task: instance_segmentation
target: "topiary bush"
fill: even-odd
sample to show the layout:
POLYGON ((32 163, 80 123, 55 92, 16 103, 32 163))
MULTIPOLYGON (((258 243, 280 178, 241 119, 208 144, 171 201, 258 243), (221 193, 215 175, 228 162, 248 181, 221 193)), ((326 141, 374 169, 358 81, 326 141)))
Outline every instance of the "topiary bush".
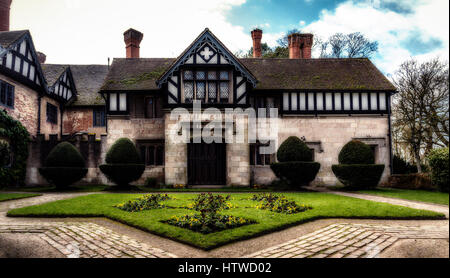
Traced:
POLYGON ((314 180, 320 168, 320 163, 316 162, 308 162, 294 161, 292 162, 284 162, 274 163, 271 165, 271 169, 277 177, 283 180, 287 180, 291 185, 297 184, 299 186, 306 186, 314 180))
POLYGON ((58 188, 65 188, 74 183, 82 179, 86 175, 88 170, 85 166, 85 160, 77 149, 71 144, 67 142, 61 142, 52 149, 45 160, 44 167, 40 168, 39 169, 40 174, 50 183, 54 185, 58 188))
POLYGON ((372 188, 377 186, 381 178, 385 165, 381 164, 340 164, 338 165, 332 165, 332 170, 340 182, 347 186, 349 188, 359 189, 368 188, 372 188))
POLYGON ((338 180, 350 189, 357 189, 372 188, 377 186, 381 178, 385 165, 383 164, 374 164, 374 156, 370 147, 361 141, 353 140, 344 145, 338 156, 339 165, 332 165, 332 170, 338 180))
POLYGON ((313 163, 312 152, 302 140, 295 136, 291 136, 284 141, 280 146, 277 152, 277 158, 279 162, 271 164, 271 168, 275 175, 281 180, 287 183, 291 186, 305 186, 314 180, 320 168, 320 163, 314 162, 313 163))
POLYGON ((436 149, 432 150, 428 156, 429 165, 431 169, 431 179, 433 183, 438 187, 440 191, 449 192, 449 147, 445 148, 436 149))
POLYGON ((10 160, 7 166, 0 166, 0 187, 24 185, 26 173, 26 164, 28 156, 28 146, 30 138, 30 135, 25 127, 18 121, 9 116, 4 110, 0 109, 0 138, 5 138, 9 143, 10 160))
POLYGON ((139 153, 133 142, 127 138, 121 138, 114 143, 108 151, 105 160, 106 164, 98 166, 108 179, 120 186, 127 186, 130 182, 138 180, 141 176, 145 169, 145 165, 141 161, 139 153))
POLYGON ((345 145, 339 153, 338 160, 340 164, 374 164, 375 159, 372 151, 370 147, 366 144, 360 141, 356 140, 352 140, 345 145))
POLYGON ((277 161, 281 162, 300 161, 309 162, 313 161, 312 156, 312 151, 308 147, 305 142, 304 142, 299 138, 295 136, 289 136, 279 147, 277 153, 277 161))

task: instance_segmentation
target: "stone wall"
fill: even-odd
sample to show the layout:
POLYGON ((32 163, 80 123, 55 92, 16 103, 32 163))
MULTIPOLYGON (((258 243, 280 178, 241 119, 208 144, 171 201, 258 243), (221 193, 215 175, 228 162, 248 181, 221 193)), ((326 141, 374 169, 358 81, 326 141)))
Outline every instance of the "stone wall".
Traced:
MULTIPOLYGON (((321 163, 321 168, 313 184, 320 185, 335 185, 339 183, 335 177, 331 169, 331 164, 338 164, 338 155, 342 147, 349 141, 353 139, 357 139, 369 144, 376 146, 376 163, 385 164, 385 170, 383 174, 381 182, 385 182, 390 174, 389 165, 388 116, 358 116, 320 116, 316 117, 294 116, 286 116, 281 118, 279 127, 278 146, 286 139, 291 136, 305 137, 307 142, 315 142, 309 146, 315 150, 314 155, 316 161, 321 163)), ((266 184, 272 181, 274 177, 270 167, 254 167, 252 180, 256 183, 266 184)))
POLYGON ((106 141, 106 136, 102 134, 101 139, 96 139, 95 133, 91 135, 85 134, 77 134, 71 137, 63 136, 62 140, 58 138, 57 134, 51 135, 46 139, 44 135, 37 136, 35 140, 32 141, 29 147, 30 152, 27 162, 27 166, 26 185, 47 185, 48 183, 39 173, 38 169, 43 165, 48 154, 53 148, 55 146, 62 141, 67 141, 71 143, 80 151, 86 162, 86 166, 88 169, 88 174, 78 184, 102 184, 107 183, 107 179, 101 172, 98 167, 99 165, 103 163, 103 155, 105 151, 106 141))
POLYGON ((93 127, 93 107, 66 107, 64 111, 63 118, 63 134, 71 134, 79 132, 85 132, 93 134, 97 134, 98 138, 102 134, 106 134, 106 127, 93 127))
MULTIPOLYGON (((128 138, 135 143, 139 140, 150 140, 163 139, 165 138, 164 123, 164 118, 149 119, 141 118, 131 118, 127 116, 114 116, 108 115, 108 132, 105 147, 105 152, 102 157, 103 161, 107 151, 115 141, 123 137, 128 138)), ((146 179, 150 177, 156 178, 161 182, 167 182, 164 179, 166 167, 158 166, 147 166, 141 178, 133 184, 144 184, 146 179)), ((167 150, 166 152, 166 161, 167 159, 167 150)), ((167 149, 167 142, 166 147, 167 149)))
POLYGON ((38 112, 38 93, 30 88, 23 85, 4 75, 0 74, 0 79, 14 86, 15 87, 14 92, 15 99, 14 100, 14 109, 13 109, 0 105, 0 109, 5 109, 7 113, 17 120, 19 120, 26 129, 27 129, 31 136, 35 136, 37 134, 38 112))

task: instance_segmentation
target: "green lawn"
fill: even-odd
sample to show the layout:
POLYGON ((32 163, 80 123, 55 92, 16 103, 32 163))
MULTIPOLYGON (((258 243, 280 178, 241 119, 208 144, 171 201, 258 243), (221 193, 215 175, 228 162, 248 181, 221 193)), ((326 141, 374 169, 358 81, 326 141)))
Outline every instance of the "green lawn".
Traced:
POLYGON ((169 194, 176 199, 167 200, 162 203, 176 208, 155 209, 141 212, 126 212, 112 206, 143 195, 141 194, 98 194, 78 197, 39 205, 16 209, 9 211, 7 216, 50 217, 99 217, 104 216, 150 232, 198 247, 205 249, 211 249, 231 242, 282 229, 300 223, 322 218, 360 218, 383 219, 441 219, 444 215, 429 211, 412 209, 410 208, 323 193, 289 193, 283 194, 299 203, 310 205, 313 209, 303 212, 289 215, 256 209, 257 202, 249 200, 252 194, 234 193, 230 202, 236 207, 226 211, 226 214, 243 217, 249 219, 254 220, 258 223, 206 235, 159 222, 165 220, 175 215, 179 216, 195 213, 191 210, 179 208, 190 204, 196 195, 192 194, 169 194))
POLYGON ((397 198, 409 200, 426 202, 438 204, 449 205, 449 193, 437 192, 438 191, 415 190, 398 189, 390 188, 378 188, 371 190, 361 190, 356 193, 362 193, 380 196, 397 198))
POLYGON ((22 193, 0 193, 0 202, 10 200, 26 198, 31 197, 40 196, 41 194, 22 193))

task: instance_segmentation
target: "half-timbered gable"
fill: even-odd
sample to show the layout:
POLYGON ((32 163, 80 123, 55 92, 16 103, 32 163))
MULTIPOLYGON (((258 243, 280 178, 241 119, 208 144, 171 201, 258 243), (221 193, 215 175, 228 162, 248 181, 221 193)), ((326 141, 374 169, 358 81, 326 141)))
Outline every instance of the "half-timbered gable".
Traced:
POLYGON ((2 48, 0 51, 0 72, 39 92, 47 92, 46 82, 41 69, 30 33, 27 31, 22 31, 0 32, 0 44, 2 48))
POLYGON ((191 104, 194 100, 198 100, 207 105, 247 105, 247 94, 250 89, 256 86, 256 79, 240 61, 213 35, 209 29, 205 29, 193 43, 179 56, 162 76, 157 81, 158 87, 163 89, 167 97, 167 105, 191 104))
POLYGON ((70 67, 62 68, 62 71, 55 81, 51 82, 47 74, 47 80, 49 83, 49 94, 61 100, 62 102, 67 103, 76 99, 77 93, 75 82, 74 83, 72 72, 70 67))

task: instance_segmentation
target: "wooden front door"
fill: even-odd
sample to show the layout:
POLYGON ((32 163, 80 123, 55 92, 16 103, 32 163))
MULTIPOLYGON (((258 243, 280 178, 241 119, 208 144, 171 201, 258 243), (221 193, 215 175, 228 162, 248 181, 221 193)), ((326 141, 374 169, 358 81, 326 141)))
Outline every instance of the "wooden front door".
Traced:
POLYGON ((213 143, 209 144, 203 143, 192 143, 188 145, 188 184, 193 185, 224 185, 226 182, 226 157, 225 144, 219 144, 213 143))

